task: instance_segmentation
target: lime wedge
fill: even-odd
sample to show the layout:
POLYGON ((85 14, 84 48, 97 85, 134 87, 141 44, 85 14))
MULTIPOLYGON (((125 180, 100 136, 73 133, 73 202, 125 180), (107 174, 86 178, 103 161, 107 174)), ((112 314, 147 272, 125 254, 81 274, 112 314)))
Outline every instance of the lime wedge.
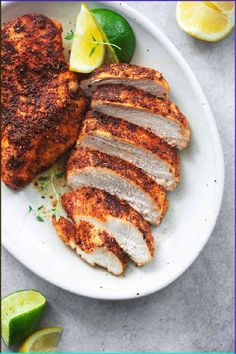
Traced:
POLYGON ((103 43, 103 36, 91 13, 86 5, 82 3, 80 11, 77 17, 76 28, 75 33, 72 44, 70 59, 70 70, 82 73, 89 73, 99 67, 104 63, 106 49, 103 43))
POLYGON ((64 328, 58 327, 50 327, 48 328, 44 328, 39 330, 32 334, 27 338, 23 344, 20 349, 20 352, 57 352, 57 348, 63 329, 64 328))
POLYGON ((36 330, 38 326, 42 316, 46 303, 46 298, 42 294, 37 291, 33 290, 24 290, 15 292, 5 297, 1 300, 1 310, 2 314, 1 323, 1 333, 4 340, 7 345, 10 345, 19 343, 36 330))
POLYGON ((122 16, 118 13, 109 9, 99 8, 91 10, 91 11, 97 22, 100 28, 105 35, 106 41, 114 45, 107 46, 108 49, 113 51, 118 61, 126 63, 130 62, 133 56, 135 48, 136 43, 135 36, 134 32, 127 20, 122 16))

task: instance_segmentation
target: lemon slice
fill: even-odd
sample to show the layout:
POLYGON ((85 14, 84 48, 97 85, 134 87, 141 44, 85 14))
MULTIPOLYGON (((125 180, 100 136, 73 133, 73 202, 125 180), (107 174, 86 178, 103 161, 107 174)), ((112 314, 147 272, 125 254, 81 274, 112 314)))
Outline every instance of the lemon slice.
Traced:
POLYGON ((9 345, 16 344, 21 342, 32 333, 37 329, 46 305, 46 298, 42 294, 37 291, 33 290, 21 290, 13 293, 5 297, 1 301, 1 328, 2 336, 6 344, 9 345))
POLYGON ((51 327, 47 328, 44 328, 37 331, 27 338, 23 344, 20 349, 20 352, 56 352, 57 348, 63 329, 64 328, 58 327, 51 327))
POLYGON ((103 42, 103 36, 100 30, 88 8, 85 4, 82 4, 80 11, 77 17, 76 28, 75 34, 73 39, 70 58, 70 70, 82 73, 89 73, 102 65, 104 61, 106 52, 104 44, 98 44, 103 42))
POLYGON ((207 41, 217 41, 224 38, 228 34, 230 33, 234 26, 234 6, 228 6, 223 2, 221 2, 221 5, 217 2, 191 1, 179 1, 177 4, 176 14, 176 18, 179 25, 184 31, 193 36, 200 39, 207 41))

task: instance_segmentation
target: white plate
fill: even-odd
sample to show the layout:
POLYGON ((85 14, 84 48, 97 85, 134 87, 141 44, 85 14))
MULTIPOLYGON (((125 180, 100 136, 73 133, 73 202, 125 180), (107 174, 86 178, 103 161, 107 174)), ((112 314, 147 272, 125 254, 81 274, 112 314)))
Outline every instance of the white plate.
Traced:
MULTIPOLYGON (((187 116, 191 127, 191 142, 189 148, 181 153, 181 183, 174 193, 169 193, 169 210, 160 227, 153 229, 158 248, 154 260, 144 268, 136 268, 130 262, 124 277, 116 277, 99 268, 93 268, 83 262, 58 239, 50 223, 40 223, 35 220, 32 215, 27 215, 26 209, 29 204, 36 205, 42 204, 35 190, 30 186, 16 193, 3 185, 2 191, 3 219, 3 229, 2 238, 3 244, 17 259, 34 272, 51 283, 75 293, 89 297, 105 299, 125 299, 143 296, 159 290, 172 282, 186 270, 200 253, 210 236, 216 221, 219 211, 223 192, 224 176, 223 156, 219 137, 213 116, 207 101, 193 73, 183 58, 166 36, 139 13, 123 3, 89 3, 94 7, 102 6, 114 9, 121 13, 129 20, 136 34, 137 42, 133 63, 148 66, 160 70, 168 80, 172 89, 171 98, 187 116)), ((61 22, 65 31, 74 28, 75 19, 81 5, 77 2, 20 2, 4 4, 2 15, 3 22, 26 13, 42 13, 61 22)))

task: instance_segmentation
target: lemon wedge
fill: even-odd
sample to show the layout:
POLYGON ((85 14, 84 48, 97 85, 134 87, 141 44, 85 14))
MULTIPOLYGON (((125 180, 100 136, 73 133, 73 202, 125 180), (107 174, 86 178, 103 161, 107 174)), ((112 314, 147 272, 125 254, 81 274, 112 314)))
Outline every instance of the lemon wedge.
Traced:
POLYGON ((176 18, 179 25, 184 31, 193 36, 202 40, 209 41, 217 41, 224 38, 231 32, 234 27, 234 2, 217 2, 191 1, 179 1, 177 4, 176 14, 176 18))
POLYGON ((50 327, 48 328, 44 328, 37 331, 27 338, 23 344, 20 349, 20 352, 57 352, 57 348, 63 329, 60 327, 50 327))
POLYGON ((85 4, 81 4, 81 8, 77 18, 76 24, 76 28, 72 44, 70 59, 70 70, 82 73, 89 73, 102 65, 105 59, 106 49, 103 43, 103 36, 100 30, 88 8, 85 4))

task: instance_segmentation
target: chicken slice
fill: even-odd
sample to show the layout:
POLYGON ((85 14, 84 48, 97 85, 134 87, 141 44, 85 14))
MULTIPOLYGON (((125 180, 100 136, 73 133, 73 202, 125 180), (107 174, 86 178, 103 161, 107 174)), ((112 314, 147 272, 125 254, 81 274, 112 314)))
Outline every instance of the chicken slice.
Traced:
POLYGON ((167 203, 165 192, 162 187, 157 184, 139 168, 125 161, 101 152, 78 146, 76 150, 72 154, 69 159, 67 165, 67 182, 71 188, 76 189, 82 187, 92 187, 104 190, 120 198, 125 200, 148 221, 153 224, 158 225, 166 211, 167 203))
POLYGON ((137 89, 120 85, 108 85, 100 87, 93 95, 91 102, 91 107, 95 110, 108 115, 120 118, 147 129, 164 140, 171 146, 175 146, 179 149, 185 148, 188 144, 190 137, 190 131, 186 117, 182 114, 176 105, 170 101, 157 98, 147 93, 137 89))
POLYGON ((87 115, 77 142, 78 144, 118 157, 135 165, 143 170, 159 184, 167 190, 173 190, 176 186, 179 180, 179 158, 177 152, 161 139, 150 132, 138 126, 120 119, 109 116, 103 115, 95 111, 89 111, 87 115))
POLYGON ((107 269, 111 273, 115 275, 120 275, 125 272, 126 264, 126 260, 123 252, 113 237, 105 231, 85 221, 80 221, 77 227, 73 222, 61 216, 57 222, 55 217, 53 217, 52 221, 60 239, 71 248, 86 262, 92 266, 98 265, 107 269))
POLYGON ((167 82, 164 78, 161 73, 153 69, 132 64, 118 63, 106 65, 96 70, 86 79, 81 81, 81 87, 85 94, 88 98, 99 86, 107 84, 122 84, 126 86, 132 86, 150 93, 155 96, 162 98, 167 98, 170 90, 169 86, 167 82))
POLYGON ((98 227, 107 231, 116 241, 123 250, 139 267, 147 263, 152 259, 154 252, 154 242, 150 227, 146 221, 126 202, 117 198, 117 197, 99 189, 89 188, 81 188, 74 191, 69 192, 63 195, 62 199, 62 203, 69 217, 77 224, 79 224, 81 220, 86 221, 98 227))

